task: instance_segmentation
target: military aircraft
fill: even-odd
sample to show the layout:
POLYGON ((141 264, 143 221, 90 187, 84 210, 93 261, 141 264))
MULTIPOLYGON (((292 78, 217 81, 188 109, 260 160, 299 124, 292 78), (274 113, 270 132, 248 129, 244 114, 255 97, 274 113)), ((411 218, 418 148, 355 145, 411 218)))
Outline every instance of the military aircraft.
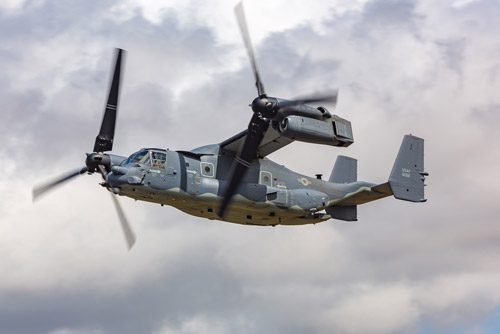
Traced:
POLYGON ((414 202, 424 202, 424 181, 427 174, 424 170, 424 140, 412 135, 405 135, 387 183, 377 184, 357 180, 357 160, 343 155, 339 155, 328 180, 322 180, 320 175, 313 177, 302 175, 269 160, 266 156, 295 141, 339 147, 348 147, 354 142, 351 124, 348 120, 332 114, 324 107, 312 107, 307 104, 321 102, 336 102, 337 94, 290 100, 267 96, 261 81, 249 35, 241 2, 236 6, 235 11, 256 81, 258 95, 251 104, 253 113, 247 129, 219 143, 200 147, 189 151, 175 151, 158 148, 143 148, 127 157, 106 153, 112 150, 118 105, 123 50, 117 49, 115 63, 103 119, 92 153, 87 153, 84 167, 45 185, 33 188, 33 199, 77 175, 99 173, 103 179, 101 185, 111 192, 129 248, 135 243, 135 237, 115 195, 126 196, 134 199, 172 206, 190 215, 240 224, 265 226, 313 224, 332 219, 356 222, 358 205, 393 195, 398 199, 414 202))

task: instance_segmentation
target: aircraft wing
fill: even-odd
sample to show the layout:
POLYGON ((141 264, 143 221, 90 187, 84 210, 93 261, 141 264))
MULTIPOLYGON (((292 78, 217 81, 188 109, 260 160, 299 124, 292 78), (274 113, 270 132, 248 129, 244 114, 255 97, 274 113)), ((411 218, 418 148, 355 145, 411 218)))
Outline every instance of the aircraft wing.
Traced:
MULTIPOLYGON (((272 153, 289 144, 295 140, 283 137, 282 137, 280 133, 271 126, 269 126, 259 147, 257 153, 259 157, 264 157, 272 153)), ((221 148, 227 151, 236 153, 244 140, 248 131, 249 130, 244 130, 238 134, 222 142, 220 145, 221 148)))

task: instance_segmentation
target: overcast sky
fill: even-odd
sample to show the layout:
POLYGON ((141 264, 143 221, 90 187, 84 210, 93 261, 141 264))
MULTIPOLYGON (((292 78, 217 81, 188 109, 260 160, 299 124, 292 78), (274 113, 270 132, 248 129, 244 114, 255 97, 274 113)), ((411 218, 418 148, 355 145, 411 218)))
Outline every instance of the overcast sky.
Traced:
POLYGON ((358 179, 379 183, 386 182, 404 134, 412 133, 425 139, 425 163, 428 173, 425 204, 413 204, 389 198, 358 207, 358 223, 331 220, 314 226, 259 228, 191 217, 171 208, 119 198, 139 240, 128 253, 112 202, 97 176, 81 176, 32 204, 32 186, 82 166, 100 127, 114 46, 128 50, 113 154, 128 155, 144 146, 184 150, 224 140, 244 129, 252 115, 248 105, 256 95, 252 74, 233 12, 236 0, 164 0, 89 1, 9 0, 0 2, 1 153, 0 182, 0 334, 65 334, 322 333, 444 333, 479 334, 500 332, 500 238, 499 207, 500 135, 500 1, 366 0, 299 0, 246 1, 245 8, 262 78, 269 95, 286 98, 341 89, 335 113, 352 121, 355 141, 349 149, 294 143, 268 157, 305 175, 329 174, 338 153, 358 158, 358 179))

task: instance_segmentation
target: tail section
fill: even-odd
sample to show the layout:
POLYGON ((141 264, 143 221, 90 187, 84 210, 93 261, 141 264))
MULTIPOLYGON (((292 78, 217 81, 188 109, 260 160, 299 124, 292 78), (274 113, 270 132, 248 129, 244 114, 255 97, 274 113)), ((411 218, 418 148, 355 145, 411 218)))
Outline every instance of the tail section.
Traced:
POLYGON ((389 184, 395 198, 413 202, 426 202, 424 195, 425 178, 428 174, 424 170, 424 139, 410 135, 406 135, 403 140, 389 179, 389 184))
POLYGON ((329 181, 336 183, 346 184, 346 196, 330 201, 325 210, 333 218, 348 221, 357 221, 357 205, 363 204, 369 202, 393 195, 398 199, 414 202, 425 202, 424 194, 425 178, 428 174, 424 170, 424 139, 413 136, 405 135, 391 173, 388 182, 376 185, 368 182, 357 182, 357 162, 355 159, 343 156, 338 157, 330 177, 329 181))

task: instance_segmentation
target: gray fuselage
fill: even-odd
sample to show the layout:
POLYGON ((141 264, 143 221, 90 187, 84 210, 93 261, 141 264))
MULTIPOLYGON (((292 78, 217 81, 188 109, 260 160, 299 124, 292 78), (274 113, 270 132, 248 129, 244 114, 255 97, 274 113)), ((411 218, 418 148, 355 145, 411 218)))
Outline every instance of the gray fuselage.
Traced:
POLYGON ((296 173, 265 158, 254 160, 232 200, 227 212, 222 219, 216 214, 226 183, 226 179, 234 156, 221 149, 219 145, 209 145, 187 152, 156 149, 143 149, 135 154, 137 159, 114 156, 113 161, 117 162, 111 169, 107 176, 108 187, 115 193, 136 199, 175 207, 184 212, 196 216, 249 225, 293 225, 315 223, 327 220, 330 216, 319 212, 336 200, 341 199, 350 193, 364 187, 372 187, 373 183, 361 182, 342 184, 328 182, 296 173), (161 162, 154 159, 162 156, 161 162))

